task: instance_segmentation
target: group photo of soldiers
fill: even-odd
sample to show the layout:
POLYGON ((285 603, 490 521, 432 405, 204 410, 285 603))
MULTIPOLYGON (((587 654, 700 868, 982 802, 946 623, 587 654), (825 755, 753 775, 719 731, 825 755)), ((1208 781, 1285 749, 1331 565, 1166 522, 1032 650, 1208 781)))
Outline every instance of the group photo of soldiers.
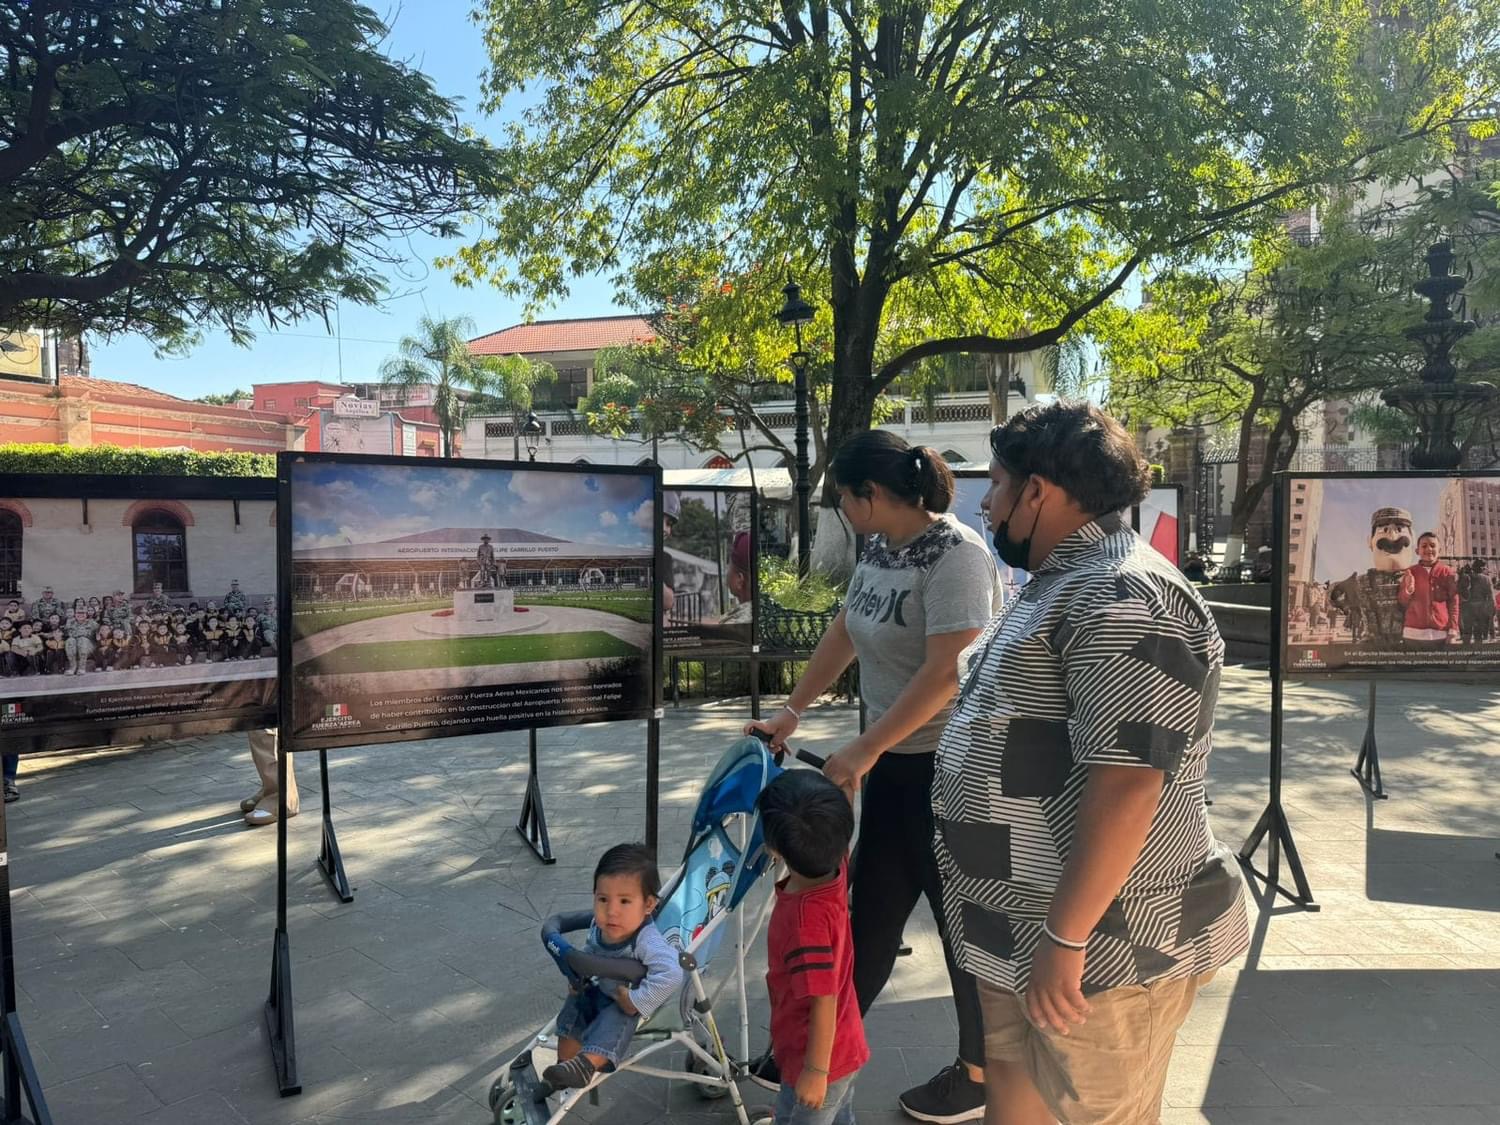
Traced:
POLYGON ((120 589, 109 595, 62 599, 49 585, 33 603, 20 598, 0 599, 0 676, 78 675, 251 660, 275 656, 278 630, 273 598, 267 596, 261 606, 252 605, 236 579, 221 599, 204 601, 169 598, 157 582, 149 595, 130 596, 120 589))

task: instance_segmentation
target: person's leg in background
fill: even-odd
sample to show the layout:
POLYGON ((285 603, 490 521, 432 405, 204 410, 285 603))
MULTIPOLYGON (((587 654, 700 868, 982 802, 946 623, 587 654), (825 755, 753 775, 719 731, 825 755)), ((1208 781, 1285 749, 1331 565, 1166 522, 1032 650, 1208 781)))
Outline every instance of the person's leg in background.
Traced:
POLYGON ((5 803, 12 803, 20 798, 17 780, 20 759, 19 755, 3 755, 3 794, 5 803))
MULTIPOLYGON (((278 796, 277 733, 274 728, 249 731, 251 756, 261 782, 261 789, 255 800, 246 811, 245 820, 251 826, 273 825, 278 818, 279 804, 278 796)), ((293 758, 289 755, 287 761, 287 816, 296 816, 299 810, 300 801, 293 768, 293 758)))

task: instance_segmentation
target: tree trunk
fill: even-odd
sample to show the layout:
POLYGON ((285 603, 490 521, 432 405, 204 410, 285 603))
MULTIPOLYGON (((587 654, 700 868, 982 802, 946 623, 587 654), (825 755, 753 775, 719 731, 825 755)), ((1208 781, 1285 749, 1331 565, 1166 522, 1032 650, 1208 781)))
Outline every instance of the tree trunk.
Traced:
MULTIPOLYGON (((1231 511, 1231 542, 1237 540, 1243 548, 1249 520, 1254 514, 1273 482, 1274 474, 1284 468, 1294 453, 1300 440, 1300 434, 1296 428, 1296 419, 1300 412, 1283 408, 1275 425, 1268 431, 1261 471, 1254 480, 1248 479, 1248 474, 1242 469, 1231 511)), ((1226 563, 1230 562, 1226 551, 1226 563)))
POLYGON ((1232 567, 1240 562, 1244 551, 1244 533, 1255 502, 1245 508, 1245 499, 1250 485, 1248 468, 1250 448, 1257 417, 1263 405, 1265 397, 1265 384, 1263 378, 1252 382, 1252 397, 1241 420, 1237 450, 1237 475, 1235 495, 1231 505, 1231 524, 1222 563, 1232 567))
MULTIPOLYGON (((827 466, 846 440, 871 428, 874 400, 873 382, 875 339, 886 295, 884 287, 864 285, 846 287, 841 295, 836 284, 833 308, 834 332, 834 355, 825 447, 827 466)), ((831 471, 825 470, 816 516, 813 567, 836 578, 850 574, 854 560, 854 540, 846 524, 835 511, 838 501, 831 471)))

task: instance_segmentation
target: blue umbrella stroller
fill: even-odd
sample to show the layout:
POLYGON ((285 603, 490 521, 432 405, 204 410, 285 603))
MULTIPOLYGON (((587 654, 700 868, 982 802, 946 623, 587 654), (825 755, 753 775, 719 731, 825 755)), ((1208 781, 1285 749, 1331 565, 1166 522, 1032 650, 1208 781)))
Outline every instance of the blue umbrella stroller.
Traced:
MULTIPOLYGON (((496 1125, 556 1125, 580 1099, 614 1076, 628 1072, 694 1082, 705 1097, 731 1097, 740 1125, 750 1125, 736 1082, 744 1067, 725 1047, 712 1005, 730 982, 736 987, 740 1018, 738 1060, 749 1058, 749 1021, 746 1000, 745 954, 767 921, 774 896, 767 893, 747 931, 744 902, 769 865, 755 803, 762 790, 783 771, 780 754, 773 755, 759 738, 747 737, 736 742, 718 761, 699 800, 681 867, 667 880, 653 918, 670 944, 679 949, 685 979, 678 1003, 666 1003, 636 1030, 629 1053, 614 1071, 598 1075, 585 1090, 555 1091, 537 1076, 556 1052, 555 1019, 538 1032, 493 1083, 488 1097, 496 1125), (733 967, 710 993, 705 977, 728 931, 732 934, 733 967), (687 1070, 667 1070, 656 1064, 656 1057, 675 1046, 687 1050, 687 1070)), ((645 968, 633 959, 592 956, 572 947, 565 935, 587 929, 594 918, 590 910, 549 917, 542 930, 543 943, 570 984, 600 978, 638 983, 645 968)), ((822 760, 800 751, 796 757, 819 767, 822 760)))

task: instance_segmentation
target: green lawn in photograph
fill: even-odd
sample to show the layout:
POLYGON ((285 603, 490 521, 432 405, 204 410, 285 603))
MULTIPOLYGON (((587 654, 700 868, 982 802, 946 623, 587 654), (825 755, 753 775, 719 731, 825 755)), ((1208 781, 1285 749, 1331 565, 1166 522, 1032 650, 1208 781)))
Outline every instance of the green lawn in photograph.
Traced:
POLYGON ((549 606, 597 610, 614 614, 641 623, 650 623, 652 615, 652 590, 615 591, 595 594, 572 593, 562 594, 540 594, 524 593, 518 588, 515 600, 516 605, 544 607, 549 606))
POLYGON ((371 619, 405 613, 428 612, 452 607, 451 597, 446 599, 402 600, 387 600, 371 603, 361 601, 347 603, 349 608, 328 608, 293 613, 293 638, 298 640, 332 628, 371 619))
POLYGON ((299 675, 320 675, 394 671, 580 659, 605 659, 640 656, 641 650, 607 633, 596 631, 570 633, 509 636, 485 636, 392 643, 366 643, 341 646, 298 667, 299 675))

